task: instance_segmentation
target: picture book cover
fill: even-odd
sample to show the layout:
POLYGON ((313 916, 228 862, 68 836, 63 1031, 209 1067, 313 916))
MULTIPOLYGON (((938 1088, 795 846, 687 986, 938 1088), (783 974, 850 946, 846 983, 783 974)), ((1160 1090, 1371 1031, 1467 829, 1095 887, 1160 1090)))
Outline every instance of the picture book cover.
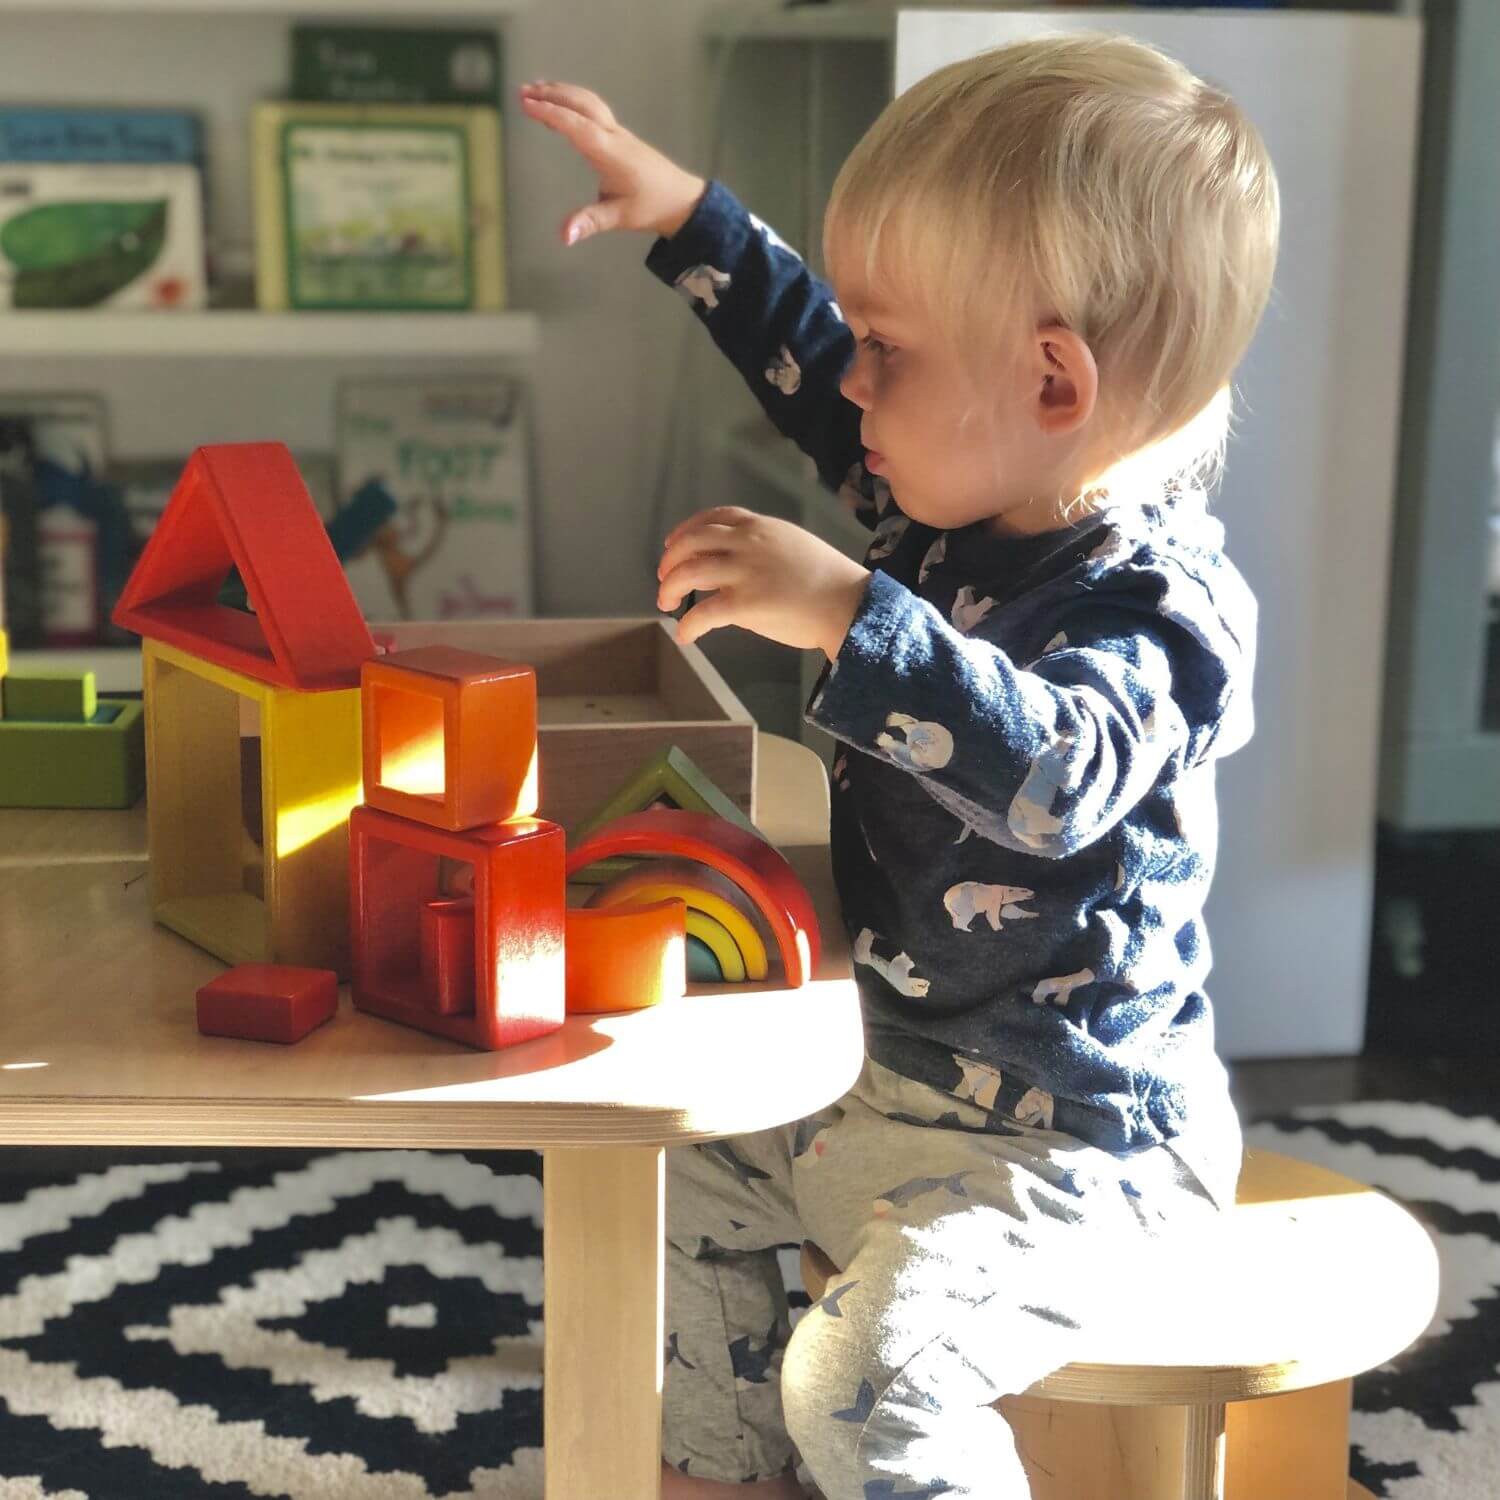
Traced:
POLYGON ((504 306, 504 254, 500 220, 500 142, 498 114, 493 108, 446 106, 362 106, 331 104, 262 104, 255 110, 257 301, 266 309, 492 311, 504 306))
POLYGON ((111 162, 131 164, 186 164, 202 168, 205 164, 203 121, 199 114, 191 110, 78 106, 30 106, 0 105, 0 162, 111 162))
POLYGON ((14 163, 0 166, 0 307, 20 310, 78 308, 160 310, 204 307, 207 295, 200 172, 186 164, 134 165, 119 163, 14 163))
POLYGON ((533 542, 530 453, 522 385, 499 376, 438 379, 348 381, 340 386, 336 422, 340 513, 330 523, 330 532, 364 534, 344 563, 353 590, 368 620, 528 617, 533 609, 532 570, 533 542))
POLYGON ((10 506, 30 557, 18 560, 8 587, 12 605, 26 615, 24 644, 59 646, 92 644, 99 641, 110 589, 117 593, 129 568, 128 543, 117 498, 106 482, 108 451, 105 402, 95 395, 66 393, 10 394, 0 394, 0 483, 18 502, 10 506), (22 507, 29 512, 29 521, 21 522, 22 507))
POLYGON ((298 100, 369 104, 442 104, 502 106, 500 42, 495 30, 339 25, 300 23, 292 27, 292 97, 298 100))

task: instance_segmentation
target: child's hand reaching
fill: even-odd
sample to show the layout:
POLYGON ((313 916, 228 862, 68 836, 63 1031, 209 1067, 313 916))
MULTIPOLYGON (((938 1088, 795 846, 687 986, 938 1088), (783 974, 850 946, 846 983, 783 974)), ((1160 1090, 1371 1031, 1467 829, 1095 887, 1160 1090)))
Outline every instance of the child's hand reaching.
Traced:
POLYGON ((794 524, 732 506, 704 510, 680 524, 667 539, 659 566, 658 608, 670 614, 690 591, 714 591, 713 596, 693 606, 678 623, 678 640, 689 644, 708 631, 726 625, 736 625, 793 648, 820 648, 831 661, 836 657, 862 599, 869 576, 866 568, 794 524))
POLYGON ((565 138, 600 176, 597 202, 567 216, 562 227, 563 243, 571 244, 595 234, 619 228, 647 230, 664 237, 674 234, 691 215, 707 186, 705 179, 693 175, 621 126, 604 100, 584 87, 563 83, 537 82, 524 85, 519 92, 525 113, 565 138))

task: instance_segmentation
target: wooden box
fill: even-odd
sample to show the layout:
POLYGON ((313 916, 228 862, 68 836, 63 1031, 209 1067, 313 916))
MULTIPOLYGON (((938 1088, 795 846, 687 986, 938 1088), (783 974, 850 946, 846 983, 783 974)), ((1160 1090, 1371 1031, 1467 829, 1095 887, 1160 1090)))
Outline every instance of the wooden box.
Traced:
POLYGON ((748 815, 752 815, 756 768, 756 722, 698 646, 678 644, 669 623, 652 617, 406 622, 379 625, 376 634, 394 639, 396 650, 441 643, 531 665, 537 672, 540 816, 561 824, 569 834, 648 758, 675 743, 748 815))

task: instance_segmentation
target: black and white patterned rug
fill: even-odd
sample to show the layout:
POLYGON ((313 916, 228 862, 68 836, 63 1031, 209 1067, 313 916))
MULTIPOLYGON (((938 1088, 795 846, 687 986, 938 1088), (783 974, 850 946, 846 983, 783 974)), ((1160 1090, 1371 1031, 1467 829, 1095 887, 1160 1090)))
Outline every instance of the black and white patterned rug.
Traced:
MULTIPOLYGON (((0 1155, 0 1500, 105 1500, 287 1497, 291 1500, 422 1500, 437 1496, 541 1500, 541 1263, 539 1159, 527 1153, 302 1152, 112 1156, 47 1175, 44 1152, 0 1155)), ((1367 1103, 1300 1111, 1248 1126, 1249 1143, 1315 1161, 1386 1190, 1423 1220, 1440 1248, 1444 1283, 1440 1309, 1425 1337, 1393 1363, 1356 1379, 1351 1472, 1387 1500, 1479 1500, 1500 1490, 1500 1122, 1419 1104, 1367 1103)))

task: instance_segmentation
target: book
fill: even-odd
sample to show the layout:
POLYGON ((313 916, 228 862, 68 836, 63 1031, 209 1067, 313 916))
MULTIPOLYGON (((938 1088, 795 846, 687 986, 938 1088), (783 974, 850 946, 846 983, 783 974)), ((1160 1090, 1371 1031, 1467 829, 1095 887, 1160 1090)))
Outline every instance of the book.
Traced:
POLYGON ((532 538, 530 446, 521 384, 505 377, 465 376, 444 379, 359 379, 339 385, 336 426, 339 493, 344 507, 365 516, 389 515, 381 489, 395 502, 395 516, 378 527, 365 549, 345 562, 346 573, 365 616, 372 621, 529 616, 532 612, 532 538))
POLYGON ((0 308, 26 309, 104 307, 124 309, 169 309, 203 307, 207 295, 201 177, 196 168, 185 164, 54 163, 0 165, 0 308))
POLYGON ((442 104, 503 106, 499 38, 494 30, 363 26, 302 23, 292 27, 292 98, 297 100, 368 104, 442 104))
POLYGON ((192 110, 128 109, 81 106, 4 106, 0 106, 0 162, 111 162, 133 164, 185 164, 205 168, 203 119, 192 110))
POLYGON ((0 394, 0 493, 17 540, 24 541, 25 551, 8 569, 7 592, 28 644, 55 646, 96 644, 101 638, 103 623, 129 569, 128 532, 118 498, 105 481, 107 446, 105 406, 101 398, 84 394, 5 394, 0 394))
POLYGON ((500 116, 493 108, 432 105, 380 106, 304 103, 262 103, 254 111, 257 302, 267 309, 378 310, 498 310, 505 306, 505 258, 501 226, 500 116))

